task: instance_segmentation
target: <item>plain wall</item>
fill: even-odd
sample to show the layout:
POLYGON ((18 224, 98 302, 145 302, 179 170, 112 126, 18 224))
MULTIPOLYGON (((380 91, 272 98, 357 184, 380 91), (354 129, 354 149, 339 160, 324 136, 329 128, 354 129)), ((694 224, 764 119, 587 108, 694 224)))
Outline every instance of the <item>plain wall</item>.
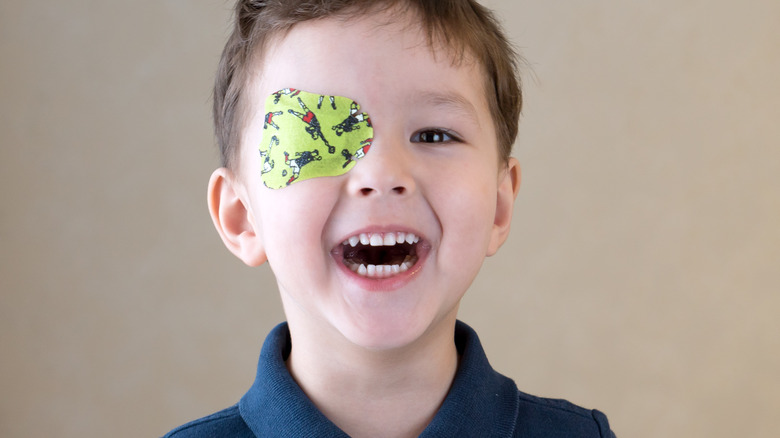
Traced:
MULTIPOLYGON (((772 436, 780 429, 780 117, 780 3, 775 0, 718 1, 491 1, 531 68, 525 71, 526 103, 515 154, 523 165, 523 182, 508 243, 490 260, 462 303, 461 318, 478 330, 494 367, 515 379, 521 389, 540 396, 560 397, 605 411, 619 437, 772 436)), ((268 330, 283 319, 275 284, 269 268, 247 269, 224 248, 210 222, 205 203, 206 182, 217 163, 210 123, 210 85, 228 26, 231 2, 214 0, 70 1, 0 2, 0 437, 158 436, 177 425, 235 403, 252 382, 260 346, 268 330)))

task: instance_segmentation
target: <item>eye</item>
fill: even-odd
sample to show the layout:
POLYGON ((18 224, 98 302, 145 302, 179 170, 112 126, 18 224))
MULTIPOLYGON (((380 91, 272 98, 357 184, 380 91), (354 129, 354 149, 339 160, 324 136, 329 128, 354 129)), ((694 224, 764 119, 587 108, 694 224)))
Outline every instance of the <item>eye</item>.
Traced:
POLYGON ((440 129, 435 129, 424 129, 414 134, 410 140, 415 143, 439 143, 458 142, 461 140, 452 133, 446 130, 440 129))

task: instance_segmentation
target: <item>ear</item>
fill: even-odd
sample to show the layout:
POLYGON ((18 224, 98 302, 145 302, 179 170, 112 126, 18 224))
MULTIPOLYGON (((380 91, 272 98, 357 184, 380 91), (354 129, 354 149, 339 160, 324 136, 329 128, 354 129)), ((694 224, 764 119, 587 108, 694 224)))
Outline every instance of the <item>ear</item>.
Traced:
POLYGON ((212 173, 208 188, 208 206, 213 222, 218 233, 229 250, 246 264, 250 266, 259 266, 267 260, 262 242, 261 235, 258 231, 246 197, 246 193, 241 184, 230 170, 226 168, 219 168, 212 173))
POLYGON ((513 205, 520 187, 521 175, 520 166, 518 161, 514 157, 510 157, 505 167, 499 175, 496 210, 490 241, 486 255, 491 256, 495 254, 499 248, 506 240, 509 233, 513 211, 513 205))

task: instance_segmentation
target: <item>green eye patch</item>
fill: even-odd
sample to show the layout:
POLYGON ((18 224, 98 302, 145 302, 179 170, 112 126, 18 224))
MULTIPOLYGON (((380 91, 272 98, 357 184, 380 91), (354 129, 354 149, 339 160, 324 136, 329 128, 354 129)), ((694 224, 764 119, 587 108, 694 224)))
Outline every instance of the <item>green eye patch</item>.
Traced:
POLYGON ((270 95, 265 102, 265 116, 263 142, 259 148, 262 161, 262 180, 267 187, 273 189, 283 188, 297 181, 326 176, 337 176, 348 172, 369 150, 373 137, 373 130, 369 116, 361 111, 358 103, 346 97, 320 95, 286 87, 270 95))

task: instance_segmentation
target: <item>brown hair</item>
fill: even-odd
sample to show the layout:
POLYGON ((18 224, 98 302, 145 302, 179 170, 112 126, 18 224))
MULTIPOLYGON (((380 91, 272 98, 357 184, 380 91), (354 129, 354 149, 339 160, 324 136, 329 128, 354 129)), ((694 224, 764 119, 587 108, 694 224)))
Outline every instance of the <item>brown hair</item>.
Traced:
POLYGON ((431 46, 436 42, 449 49, 458 63, 468 56, 480 63, 485 73, 487 99, 496 129, 499 148, 499 158, 504 162, 508 159, 517 133, 522 101, 522 96, 517 66, 518 59, 492 12, 473 0, 238 0, 234 12, 235 25, 223 51, 215 80, 213 110, 215 132, 220 149, 222 165, 229 168, 235 168, 247 104, 244 94, 254 59, 261 59, 266 45, 271 38, 284 34, 298 23, 314 19, 335 16, 344 18, 361 16, 380 10, 396 9, 400 11, 412 10, 416 13, 431 46))

